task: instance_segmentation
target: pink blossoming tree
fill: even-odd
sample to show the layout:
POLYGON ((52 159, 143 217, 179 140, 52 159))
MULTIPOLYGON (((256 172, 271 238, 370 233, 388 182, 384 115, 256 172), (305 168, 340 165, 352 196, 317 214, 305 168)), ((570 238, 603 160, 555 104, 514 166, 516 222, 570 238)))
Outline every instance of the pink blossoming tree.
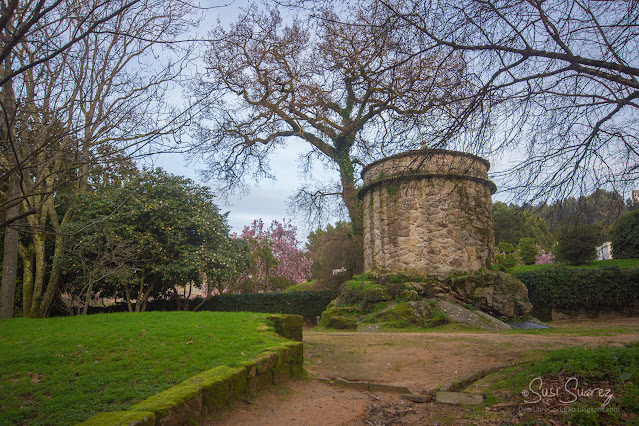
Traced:
POLYGON ((249 226, 245 226, 239 237, 235 233, 233 237, 243 239, 248 242, 250 253, 250 265, 233 286, 230 290, 240 291, 244 293, 253 292, 264 292, 281 290, 289 286, 303 282, 310 279, 312 261, 306 258, 299 245, 296 234, 296 228, 289 223, 271 222, 270 226, 266 229, 262 219, 257 219, 249 226))

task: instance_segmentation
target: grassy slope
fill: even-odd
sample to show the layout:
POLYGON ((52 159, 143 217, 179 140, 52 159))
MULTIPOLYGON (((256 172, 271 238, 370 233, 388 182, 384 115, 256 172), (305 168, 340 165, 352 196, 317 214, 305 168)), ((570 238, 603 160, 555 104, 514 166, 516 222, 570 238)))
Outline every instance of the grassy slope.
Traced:
MULTIPOLYGON (((577 268, 591 269, 595 269, 601 266, 617 266, 622 269, 639 268, 639 259, 612 259, 610 260, 606 260, 589 262, 588 264, 580 266, 577 268)), ((522 266, 517 266, 509 270, 508 272, 513 273, 519 272, 532 271, 541 269, 555 265, 520 265, 522 266)), ((570 266, 572 267, 576 267, 578 266, 570 266)))
POLYGON ((44 319, 13 319, 0 321, 0 424, 13 424, 27 422, 34 424, 72 424, 83 420, 98 412, 124 409, 189 377, 219 365, 234 366, 253 357, 280 340, 275 334, 256 331, 263 323, 263 314, 207 312, 150 312, 141 314, 120 313, 44 319))

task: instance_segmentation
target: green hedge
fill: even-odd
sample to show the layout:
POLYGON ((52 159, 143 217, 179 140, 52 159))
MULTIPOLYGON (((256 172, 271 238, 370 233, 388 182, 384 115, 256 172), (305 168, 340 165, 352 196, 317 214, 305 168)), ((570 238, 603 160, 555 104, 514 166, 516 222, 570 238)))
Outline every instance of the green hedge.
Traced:
MULTIPOLYGON (((198 311, 242 312, 240 311, 251 312, 291 314, 302 315, 305 319, 315 323, 317 319, 336 296, 335 292, 328 290, 321 291, 311 291, 284 293, 283 292, 271 293, 237 294, 213 296, 200 307, 198 311)), ((172 299, 148 301, 147 311, 176 311, 176 304, 172 299)), ((129 310, 124 302, 108 307, 90 307, 89 314, 101 313, 122 312, 129 310)), ((201 300, 197 298, 189 302, 190 309, 198 305, 201 300)))
POLYGON ((550 266, 544 269, 522 272, 517 272, 513 275, 525 284, 528 290, 529 298, 536 310, 548 309, 553 307, 565 309, 581 309, 597 311, 614 310, 624 310, 636 307, 639 303, 639 268, 623 270, 616 266, 603 266, 597 269, 574 268, 562 266, 550 266))
POLYGON ((208 300, 199 310, 234 312, 239 311, 273 313, 291 314, 302 315, 305 319, 315 322, 316 318, 320 316, 330 302, 336 297, 335 293, 329 290, 322 291, 311 291, 284 293, 264 293, 223 295, 215 296, 208 300))

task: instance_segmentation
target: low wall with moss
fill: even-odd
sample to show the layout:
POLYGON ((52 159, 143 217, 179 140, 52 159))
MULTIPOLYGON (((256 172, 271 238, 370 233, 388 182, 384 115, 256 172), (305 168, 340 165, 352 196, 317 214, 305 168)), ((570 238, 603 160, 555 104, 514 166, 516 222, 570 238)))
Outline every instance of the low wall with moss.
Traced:
MULTIPOLYGON (((239 367, 220 366, 191 377, 180 384, 157 394, 133 406, 128 411, 108 412, 98 414, 81 423, 81 425, 109 426, 122 425, 150 426, 161 425, 184 425, 190 419, 195 419, 209 415, 222 408, 226 407, 235 400, 244 399, 258 390, 271 385, 280 383, 292 377, 303 375, 303 343, 299 341, 281 342, 278 346, 269 348, 253 360, 242 363, 239 367)), ((288 338, 302 339, 302 317, 293 315, 270 315, 265 318, 276 332, 288 338)))

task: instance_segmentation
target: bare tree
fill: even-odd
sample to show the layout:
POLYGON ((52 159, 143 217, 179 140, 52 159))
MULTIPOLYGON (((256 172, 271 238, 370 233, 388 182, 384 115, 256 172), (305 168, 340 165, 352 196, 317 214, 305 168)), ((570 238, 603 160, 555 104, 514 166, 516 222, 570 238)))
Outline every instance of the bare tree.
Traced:
POLYGON ((42 0, 22 2, 18 0, 3 0, 0 4, 0 31, 3 35, 0 50, 0 62, 11 56, 14 48, 26 39, 37 37, 41 35, 42 28, 53 23, 65 23, 68 36, 64 43, 52 46, 44 51, 42 56, 3 73, 0 77, 0 87, 23 72, 52 59, 86 37, 91 34, 103 24, 123 13, 142 0, 132 0, 120 3, 114 8, 106 1, 93 3, 91 8, 85 9, 85 15, 76 15, 75 26, 72 20, 64 19, 70 15, 74 3, 67 0, 42 0), (91 18, 99 15, 98 19, 91 18))
POLYGON ((212 42, 205 58, 207 69, 196 89, 206 118, 198 129, 193 153, 208 165, 204 176, 226 183, 226 191, 240 186, 247 175, 270 177, 268 158, 273 151, 290 143, 302 144, 309 149, 302 161, 307 165, 318 159, 335 171, 335 180, 326 188, 310 187, 302 189, 295 199, 316 207, 328 196, 338 197, 346 208, 356 233, 362 232, 362 208, 357 196, 359 181, 357 170, 365 163, 384 155, 420 146, 420 141, 428 135, 435 133, 445 119, 455 113, 456 104, 468 89, 464 63, 457 54, 441 56, 436 53, 415 53, 406 49, 407 41, 395 26, 405 22, 389 20, 386 16, 353 8, 350 22, 340 22, 335 14, 325 10, 321 16, 285 21, 276 10, 262 12, 250 8, 227 30, 218 26, 210 35, 212 42))
MULTIPOLYGON (((12 93, 16 113, 7 120, 4 157, 0 159, 3 165, 13 162, 20 192, 14 201, 5 196, 5 207, 18 201, 27 219, 29 237, 21 251, 29 258, 22 259, 31 266, 24 278, 24 315, 43 316, 47 314, 59 285, 61 271, 54 259, 52 265, 45 249, 46 239, 53 234, 55 251, 53 259, 59 258, 64 251, 63 225, 73 219, 73 210, 68 208, 60 218, 53 197, 63 189, 70 192, 87 190, 91 184, 90 173, 98 168, 103 172, 115 168, 120 162, 144 151, 145 147, 181 130, 182 117, 165 102, 164 95, 175 85, 190 54, 189 46, 163 51, 158 48, 192 25, 190 5, 182 2, 166 2, 159 0, 146 0, 136 2, 89 34, 47 61, 27 69, 3 87, 5 98, 12 93)), ((44 21, 36 38, 25 40, 16 46, 8 60, 22 64, 33 64, 47 50, 66 45, 70 26, 77 28, 89 22, 102 20, 125 5, 124 1, 111 2, 103 9, 97 8, 104 3, 67 1, 64 18, 47 15, 53 22, 44 21), (66 21, 77 21, 73 26, 66 21)), ((3 299, 9 300, 3 281, 3 299)))
POLYGON ((66 294, 69 309, 72 314, 78 314, 86 315, 92 300, 99 294, 98 286, 110 280, 130 281, 134 279, 131 265, 131 261, 137 258, 138 251, 133 243, 126 238, 116 234, 107 226, 103 226, 91 235, 85 235, 66 245, 65 252, 66 268, 73 273, 70 280, 64 283, 60 290, 66 294))
POLYGON ((466 137, 466 149, 489 155, 497 155, 508 163, 500 174, 502 189, 513 190, 524 200, 542 200, 574 193, 589 193, 598 187, 616 187, 620 189, 634 184, 639 176, 639 54, 639 3, 634 1, 558 0, 518 0, 512 1, 460 0, 414 1, 379 0, 371 3, 371 7, 383 8, 406 26, 402 30, 406 36, 420 41, 417 51, 461 55, 477 78, 476 89, 472 100, 441 137, 449 140, 461 134, 466 137))

